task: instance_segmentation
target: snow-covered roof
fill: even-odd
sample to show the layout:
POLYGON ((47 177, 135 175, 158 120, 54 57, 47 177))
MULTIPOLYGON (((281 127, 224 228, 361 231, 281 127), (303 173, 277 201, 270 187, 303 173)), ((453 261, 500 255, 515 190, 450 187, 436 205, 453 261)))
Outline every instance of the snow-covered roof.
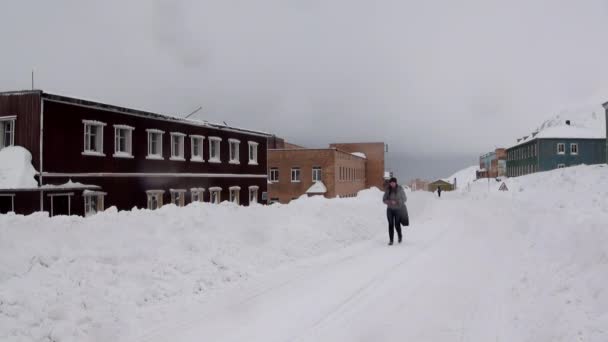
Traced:
POLYGON ((477 164, 472 166, 468 167, 455 173, 449 177, 442 179, 445 181, 453 185, 454 179, 456 179, 457 186, 465 185, 474 181, 478 178, 476 173, 479 168, 477 164))
POLYGON ((367 159, 366 154, 365 154, 361 152, 355 152, 351 153, 352 155, 362 158, 367 159))
POLYGON ((308 194, 323 194, 327 192, 327 189, 323 182, 319 181, 317 181, 305 192, 308 194))
POLYGON ((52 184, 48 184, 40 186, 39 189, 50 190, 66 190, 87 189, 99 189, 100 187, 101 186, 79 183, 81 182, 72 182, 70 179, 67 183, 56 185, 52 184))
POLYGON ((523 137, 515 144, 511 148, 521 145, 536 139, 606 139, 605 125, 603 115, 599 114, 604 111, 598 106, 590 106, 575 110, 567 110, 546 121, 538 128, 533 132, 528 135, 523 137))
POLYGON ((10 146, 0 150, 0 189, 17 189, 34 188, 38 186, 36 179, 34 178, 37 173, 32 164, 32 155, 28 150, 20 146, 10 146))

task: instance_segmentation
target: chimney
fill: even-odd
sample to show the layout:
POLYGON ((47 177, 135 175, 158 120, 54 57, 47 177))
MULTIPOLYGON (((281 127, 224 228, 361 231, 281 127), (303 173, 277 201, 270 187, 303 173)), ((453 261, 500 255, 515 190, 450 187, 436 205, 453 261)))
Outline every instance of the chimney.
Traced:
POLYGON ((571 122, 570 120, 566 120, 566 125, 570 126, 571 122))

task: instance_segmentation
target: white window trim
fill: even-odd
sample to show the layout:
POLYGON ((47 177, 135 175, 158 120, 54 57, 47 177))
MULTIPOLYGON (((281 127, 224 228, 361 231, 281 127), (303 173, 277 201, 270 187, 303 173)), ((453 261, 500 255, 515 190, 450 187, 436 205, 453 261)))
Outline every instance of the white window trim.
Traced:
POLYGON ((209 190, 210 194, 209 199, 210 197, 210 203, 214 204, 218 204, 221 203, 221 196, 222 188, 220 187, 210 187, 209 190), (216 192, 218 193, 217 202, 212 201, 214 192, 216 192))
POLYGON ((258 149, 259 143, 257 142, 252 141, 248 141, 248 153, 249 165, 259 165, 258 162, 258 149), (249 148, 252 148, 250 147, 255 147, 254 151, 255 159, 251 159, 249 153, 249 148))
POLYGON ((221 163, 221 143, 222 139, 219 137, 213 136, 208 138, 209 140, 209 157, 208 162, 211 163, 221 163), (211 145, 216 142, 217 142, 218 146, 217 151, 218 156, 214 158, 211 154, 211 145))
POLYGON ((132 144, 134 127, 120 124, 115 124, 117 125, 113 125, 115 134, 114 137, 114 152, 113 157, 118 158, 125 158, 130 159, 134 158, 132 151, 132 144), (128 135, 129 140, 127 144, 129 152, 117 151, 117 136, 118 130, 126 130, 130 131, 129 136, 128 135))
POLYGON ((291 168, 291 183, 300 183, 301 181, 301 169, 299 168, 291 168), (299 178, 298 180, 294 180, 294 171, 297 170, 298 170, 299 178))
POLYGON ((557 163, 557 168, 564 168, 567 166, 563 163, 559 163, 558 165, 557 163))
POLYGON ((228 138, 229 146, 229 164, 239 165, 240 163, 240 140, 232 138, 228 138), (236 159, 232 159, 232 156, 233 144, 236 144, 236 159))
POLYGON ((84 142, 83 149, 81 155, 88 156, 96 156, 105 157, 105 153, 103 151, 103 140, 104 142, 103 135, 104 128, 106 125, 106 123, 94 120, 82 120, 83 126, 83 136, 84 142), (99 145, 101 150, 99 151, 86 150, 87 142, 87 126, 101 127, 99 135, 100 140, 99 145))
POLYGON ((322 181, 322 167, 313 167, 312 170, 312 181, 315 182, 322 181), (320 171, 320 179, 316 180, 315 179, 315 171, 318 170, 320 171))
POLYGON ((185 189, 169 189, 169 190, 171 197, 171 203, 177 205, 178 207, 182 207, 185 206, 185 195, 187 192, 187 190, 185 189), (176 197, 176 195, 181 195, 180 199, 180 203, 178 204, 175 203, 176 197))
POLYGON ((203 150, 204 144, 205 136, 199 135, 190 135, 191 143, 191 154, 190 161, 195 162, 204 162, 203 150), (200 144, 199 149, 200 155, 198 156, 194 156, 194 141, 200 139, 200 144))
POLYGON ((107 194, 106 192, 97 191, 85 190, 82 195, 83 196, 84 204, 84 215, 85 217, 89 217, 94 215, 105 209, 104 200, 104 199, 107 194), (89 213, 87 210, 87 200, 90 200, 91 197, 97 197, 98 199, 96 212, 94 213, 89 213), (100 206, 103 209, 99 209, 100 206))
POLYGON ((578 143, 571 143, 570 146, 570 154, 573 155, 578 155, 579 148, 578 147, 578 143), (572 149, 575 145, 576 147, 576 152, 573 152, 572 149))
POLYGON ((0 149, 11 146, 15 145, 14 139, 15 141, 16 129, 16 115, 12 115, 14 116, 1 116, 0 118, 0 122, 9 121, 11 122, 12 130, 11 140, 7 146, 1 145, 2 144, 4 140, 4 135, 0 136, 0 149))
POLYGON ((248 187, 249 201, 250 205, 252 203, 251 197, 252 199, 251 193, 255 191, 256 195, 255 197, 255 201, 252 202, 254 203, 260 203, 258 202, 259 190, 259 186, 255 186, 250 186, 248 187))
POLYGON ((270 168, 270 172, 269 174, 268 181, 271 183, 278 183, 279 181, 279 168, 270 168), (275 171, 276 169, 277 176, 276 180, 273 180, 272 177, 272 171, 275 171))
POLYGON ((147 135, 147 150, 148 150, 147 154, 146 159, 153 160, 164 160, 163 153, 163 136, 165 132, 161 130, 157 129, 146 129, 147 135), (160 134, 160 143, 159 154, 153 154, 155 155, 150 154, 150 145, 151 141, 150 137, 151 137, 150 133, 159 134, 160 134))
POLYGON ((560 155, 564 155, 566 151, 565 144, 566 143, 557 143, 557 147, 556 145, 557 150, 557 154, 560 155), (563 152, 560 152, 560 146, 563 146, 563 152))
POLYGON ((229 196, 230 202, 238 204, 240 204, 240 193, 241 187, 239 186, 232 186, 230 187, 229 188, 229 196), (237 193, 236 194, 235 198, 236 200, 235 202, 232 198, 233 193, 237 193))
POLYGON ((152 210, 156 210, 160 208, 164 205, 163 200, 165 190, 148 190, 146 191, 147 197, 147 209, 152 210), (158 200, 158 204, 157 208, 155 208, 151 209, 149 203, 150 205, 150 200, 151 196, 160 196, 158 200))
POLYGON ((203 202, 203 197, 205 190, 205 188, 192 188, 190 189, 191 197, 191 202, 203 202), (197 194, 198 199, 196 200, 192 199, 193 194, 197 194))
POLYGON ((178 132, 170 132, 171 152, 171 156, 169 159, 172 161, 185 161, 185 140, 186 134, 185 134, 178 132), (173 141, 174 137, 178 137, 181 141, 181 145, 179 147, 181 155, 175 155, 174 152, 174 146, 173 141))

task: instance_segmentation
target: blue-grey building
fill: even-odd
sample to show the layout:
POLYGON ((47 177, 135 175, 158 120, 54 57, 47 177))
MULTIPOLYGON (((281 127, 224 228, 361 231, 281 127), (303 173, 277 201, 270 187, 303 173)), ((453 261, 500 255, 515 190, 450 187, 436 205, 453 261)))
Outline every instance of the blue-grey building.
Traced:
POLYGON ((605 110, 606 119, 605 123, 606 127, 606 138, 607 136, 606 145, 606 160, 608 164, 608 102, 607 102, 603 104, 603 106, 605 110))
POLYGON ((577 126, 566 120, 563 125, 548 127, 519 139, 517 144, 507 149, 507 176, 514 177, 542 171, 583 164, 595 164, 606 163, 608 156, 606 136, 593 129, 577 126))

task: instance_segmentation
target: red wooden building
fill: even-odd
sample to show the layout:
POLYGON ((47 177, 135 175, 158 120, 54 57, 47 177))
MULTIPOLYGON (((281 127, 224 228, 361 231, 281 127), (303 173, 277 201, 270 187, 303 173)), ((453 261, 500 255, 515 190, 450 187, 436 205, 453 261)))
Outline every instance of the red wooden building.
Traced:
POLYGON ((270 134, 200 121, 190 120, 33 90, 0 93, 0 126, 3 134, 1 148, 12 145, 22 146, 32 153, 32 163, 37 172, 38 187, 29 189, 0 189, 0 212, 11 210, 20 213, 27 214, 37 211, 49 211, 51 215, 66 214, 88 215, 110 206, 125 210, 135 207, 154 209, 169 202, 184 205, 192 201, 219 202, 227 200, 246 205, 253 202, 265 203, 267 187, 267 140, 270 134))

